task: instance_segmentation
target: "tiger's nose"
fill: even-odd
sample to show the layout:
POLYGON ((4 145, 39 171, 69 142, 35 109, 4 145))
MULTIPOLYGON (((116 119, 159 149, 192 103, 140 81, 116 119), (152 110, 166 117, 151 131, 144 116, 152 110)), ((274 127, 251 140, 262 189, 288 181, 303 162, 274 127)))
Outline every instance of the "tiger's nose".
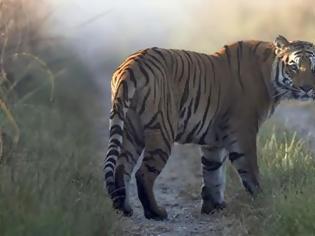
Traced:
POLYGON ((312 86, 308 85, 304 85, 300 87, 303 91, 307 93, 308 92, 312 90, 313 89, 312 86))

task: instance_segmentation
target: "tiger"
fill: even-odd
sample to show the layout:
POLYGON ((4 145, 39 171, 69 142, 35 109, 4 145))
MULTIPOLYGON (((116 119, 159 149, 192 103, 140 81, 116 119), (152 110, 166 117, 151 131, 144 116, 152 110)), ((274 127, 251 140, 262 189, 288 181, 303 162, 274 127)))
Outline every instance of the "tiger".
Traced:
POLYGON ((225 184, 225 163, 229 160, 237 172, 244 189, 254 198, 262 190, 257 159, 257 134, 262 123, 272 115, 277 105, 284 99, 315 100, 315 48, 312 43, 305 41, 288 41, 284 36, 278 35, 273 42, 250 40, 239 41, 225 46, 213 54, 207 54, 184 50, 153 47, 138 51, 127 58, 114 72, 111 83, 112 103, 109 122, 109 142, 104 167, 104 173, 106 189, 113 203, 113 207, 126 216, 131 216, 133 211, 130 205, 129 183, 135 166, 139 161, 140 167, 135 173, 138 196, 143 208, 144 216, 149 219, 162 220, 167 219, 167 211, 157 203, 154 194, 154 183, 168 160, 174 143, 184 144, 189 143, 199 145, 202 169, 201 206, 201 213, 208 214, 224 209, 226 205, 224 198, 225 184))

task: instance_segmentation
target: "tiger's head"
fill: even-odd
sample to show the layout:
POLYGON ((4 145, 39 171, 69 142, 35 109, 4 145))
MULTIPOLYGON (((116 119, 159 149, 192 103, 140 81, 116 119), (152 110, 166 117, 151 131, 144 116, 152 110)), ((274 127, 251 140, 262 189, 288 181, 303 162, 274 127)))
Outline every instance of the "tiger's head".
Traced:
POLYGON ((276 95, 282 98, 304 100, 315 100, 315 46, 311 43, 303 41, 288 41, 284 36, 279 36, 274 40, 275 52, 276 56, 274 66, 274 70, 275 75, 273 83, 276 91, 276 95))

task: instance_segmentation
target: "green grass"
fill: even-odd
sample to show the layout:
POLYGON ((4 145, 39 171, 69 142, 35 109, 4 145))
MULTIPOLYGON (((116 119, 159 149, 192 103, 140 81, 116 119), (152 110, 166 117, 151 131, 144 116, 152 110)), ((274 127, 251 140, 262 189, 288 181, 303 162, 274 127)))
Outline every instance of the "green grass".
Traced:
POLYGON ((253 202, 240 186, 234 172, 230 173, 228 180, 229 189, 227 194, 232 195, 239 191, 238 196, 233 199, 229 207, 227 214, 231 214, 241 221, 234 232, 240 232, 235 235, 276 235, 278 236, 315 235, 315 226, 314 222, 315 212, 315 159, 314 154, 310 152, 306 143, 294 133, 283 128, 280 124, 274 122, 270 122, 263 128, 258 140, 259 162, 263 192, 253 202))
POLYGON ((268 200, 264 210, 266 215, 265 226, 263 232, 269 235, 315 235, 315 226, 314 222, 315 210, 315 159, 314 154, 310 152, 305 142, 292 132, 279 129, 273 131, 271 138, 261 137, 261 152, 262 158, 261 162, 262 174, 264 177, 264 182, 266 191, 265 196, 268 200))
POLYGON ((62 114, 54 109, 42 107, 35 112, 30 113, 25 109, 21 109, 19 113, 24 114, 23 125, 23 134, 18 149, 0 165, 0 235, 107 235, 113 230, 114 226, 112 222, 111 209, 105 198, 102 181, 101 168, 99 160, 100 156, 95 152, 96 148, 92 135, 85 123, 79 121, 73 116, 62 114))

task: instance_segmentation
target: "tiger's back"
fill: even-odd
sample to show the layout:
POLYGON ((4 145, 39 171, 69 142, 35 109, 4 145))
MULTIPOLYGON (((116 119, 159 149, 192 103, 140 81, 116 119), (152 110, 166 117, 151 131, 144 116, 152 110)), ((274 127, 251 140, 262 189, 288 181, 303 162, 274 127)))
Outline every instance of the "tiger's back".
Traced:
MULTIPOLYGON (((190 143, 205 144, 210 142, 206 138, 205 132, 223 118, 222 116, 227 115, 235 104, 244 97, 244 91, 247 90, 246 98, 242 102, 247 103, 260 101, 249 101, 247 98, 249 92, 253 98, 260 96, 258 100, 265 101, 267 96, 263 82, 252 68, 254 67, 250 57, 245 62, 242 54, 246 54, 254 53, 254 46, 256 42, 242 42, 243 45, 235 44, 231 45, 227 54, 225 49, 220 51, 213 55, 210 55, 183 50, 179 50, 152 48, 141 51, 129 57, 119 68, 113 77, 113 83, 112 90, 114 95, 122 80, 131 79, 137 81, 137 89, 135 93, 134 104, 137 114, 142 117, 142 121, 144 125, 148 125, 154 114, 165 111, 170 117, 165 117, 164 123, 172 123, 167 129, 176 141, 182 143, 190 143), (248 73, 251 69, 253 76, 242 77, 242 81, 239 77, 241 73, 248 73), (244 60, 239 65, 229 64, 229 60, 244 60)), ((260 107, 265 104, 259 104, 260 107)))

